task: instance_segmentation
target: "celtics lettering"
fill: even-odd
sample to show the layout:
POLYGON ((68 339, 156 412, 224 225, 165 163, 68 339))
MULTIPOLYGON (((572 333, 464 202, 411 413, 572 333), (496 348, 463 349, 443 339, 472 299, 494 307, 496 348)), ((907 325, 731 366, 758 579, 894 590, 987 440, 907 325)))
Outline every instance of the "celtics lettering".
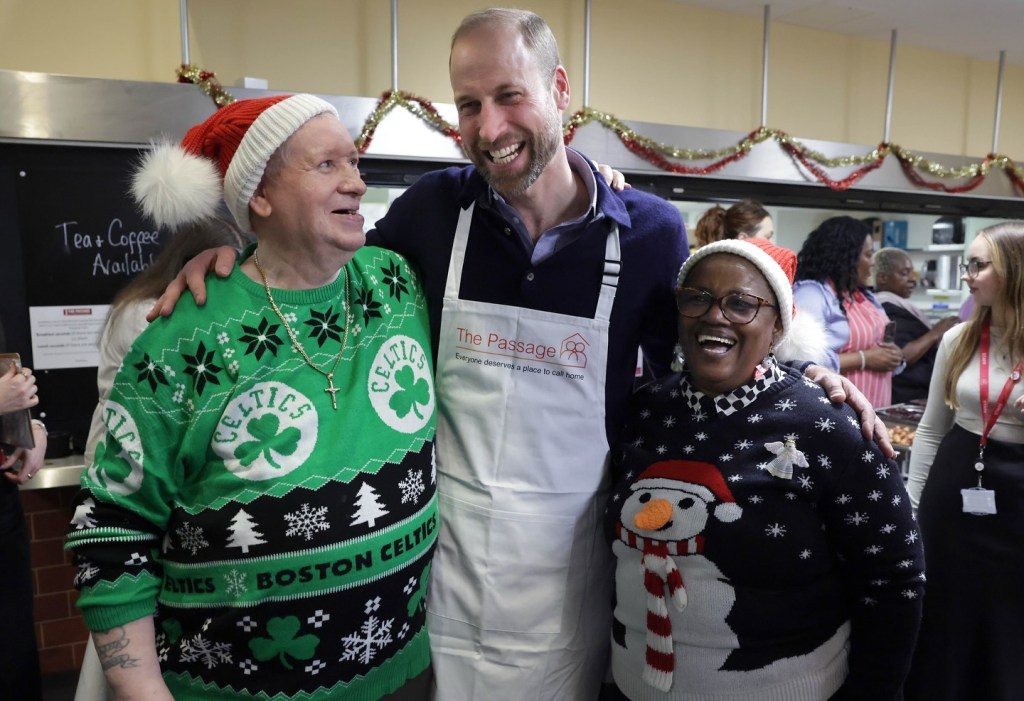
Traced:
POLYGON ((294 569, 285 568, 270 572, 258 572, 256 576, 257 588, 261 590, 269 589, 275 586, 286 587, 296 583, 305 583, 324 580, 334 577, 343 577, 349 574, 373 568, 373 561, 372 552, 367 551, 352 558, 343 558, 330 562, 323 562, 294 569))
POLYGON ((375 557, 379 558, 380 562, 386 562, 402 555, 417 556, 417 550, 427 547, 437 527, 437 515, 431 514, 429 518, 422 522, 413 530, 383 543, 378 550, 367 550, 352 556, 329 561, 310 564, 295 568, 283 568, 255 573, 257 588, 261 590, 327 580, 334 578, 344 577, 374 568, 375 557))
POLYGON ((383 422, 396 431, 411 434, 423 429, 433 415, 435 408, 433 378, 427 354, 418 340, 402 335, 397 335, 383 342, 376 355, 367 380, 367 390, 373 407, 383 422))
POLYGON ((236 396, 223 412, 212 442, 213 451, 224 460, 225 467, 240 478, 256 481, 278 478, 289 473, 304 463, 314 449, 318 432, 317 414, 312 402, 303 393, 288 385, 274 380, 257 384, 236 396))

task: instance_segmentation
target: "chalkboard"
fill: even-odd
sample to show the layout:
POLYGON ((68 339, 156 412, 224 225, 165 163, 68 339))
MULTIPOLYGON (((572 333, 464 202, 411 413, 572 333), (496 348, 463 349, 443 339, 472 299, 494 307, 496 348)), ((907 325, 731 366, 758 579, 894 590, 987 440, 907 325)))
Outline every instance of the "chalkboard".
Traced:
MULTIPOLYGON (((38 145, 20 142, 0 145, 0 273, 1 317, 6 331, 7 349, 21 352, 26 366, 36 367, 31 348, 30 308, 61 307, 68 315, 89 313, 92 306, 108 304, 120 288, 154 260, 170 234, 160 231, 138 211, 128 192, 129 176, 140 155, 139 149, 88 145, 38 145)), ((36 413, 44 417, 51 430, 65 431, 83 440, 97 399, 95 366, 37 371, 41 401, 36 413)))

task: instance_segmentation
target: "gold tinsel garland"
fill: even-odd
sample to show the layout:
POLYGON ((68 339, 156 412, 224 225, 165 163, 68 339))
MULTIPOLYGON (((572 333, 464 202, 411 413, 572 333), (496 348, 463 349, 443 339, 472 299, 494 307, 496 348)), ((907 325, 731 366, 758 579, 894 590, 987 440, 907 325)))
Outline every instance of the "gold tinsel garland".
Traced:
MULTIPOLYGON (((613 132, 627 149, 659 168, 672 173, 706 175, 746 156, 754 146, 771 139, 810 172, 817 181, 835 190, 844 190, 856 184, 864 175, 877 168, 891 155, 896 158, 908 179, 919 186, 951 193, 962 193, 976 188, 993 169, 1004 172, 1020 194, 1024 196, 1024 167, 1007 156, 1000 154, 989 154, 980 162, 957 167, 943 166, 892 143, 882 143, 867 153, 830 157, 812 149, 780 130, 764 127, 752 131, 733 146, 717 149, 688 149, 659 142, 637 133, 611 114, 585 107, 571 115, 563 129, 565 142, 569 144, 579 128, 594 121, 613 132), (855 168, 842 179, 835 180, 825 173, 825 169, 855 168), (922 174, 949 181, 967 181, 955 186, 926 180, 922 174), (707 161, 706 165, 687 165, 679 162, 707 161)), ((366 120, 355 142, 361 153, 367 151, 377 129, 389 113, 399 107, 408 111, 429 127, 447 136, 461 146, 461 139, 457 126, 445 121, 430 101, 402 91, 385 91, 366 120)), ((204 71, 193 65, 183 65, 177 70, 178 82, 195 84, 220 107, 234 102, 236 98, 225 91, 212 72, 204 71)))
POLYGON ((223 87, 216 79, 216 74, 209 71, 204 71, 191 64, 183 64, 176 71, 179 83, 189 83, 196 84, 205 95, 211 97, 218 108, 232 103, 237 99, 225 91, 223 87))

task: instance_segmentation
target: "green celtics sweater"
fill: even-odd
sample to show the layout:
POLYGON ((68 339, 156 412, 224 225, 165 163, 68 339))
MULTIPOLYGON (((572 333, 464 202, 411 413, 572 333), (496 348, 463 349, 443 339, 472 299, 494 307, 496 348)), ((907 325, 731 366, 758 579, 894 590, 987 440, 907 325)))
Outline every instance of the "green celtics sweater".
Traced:
POLYGON ((157 651, 165 680, 176 699, 250 698, 371 701, 391 692, 429 666, 424 608, 437 522, 433 452, 436 407, 425 301, 419 284, 403 257, 380 248, 363 248, 333 284, 315 290, 273 290, 274 299, 311 361, 328 372, 335 365, 332 396, 326 376, 310 367, 295 349, 264 288, 236 269, 226 280, 209 280, 209 301, 203 308, 184 298, 171 317, 154 322, 137 340, 123 362, 103 411, 107 433, 84 477, 66 542, 76 562, 79 603, 89 629, 104 630, 155 614, 157 651))

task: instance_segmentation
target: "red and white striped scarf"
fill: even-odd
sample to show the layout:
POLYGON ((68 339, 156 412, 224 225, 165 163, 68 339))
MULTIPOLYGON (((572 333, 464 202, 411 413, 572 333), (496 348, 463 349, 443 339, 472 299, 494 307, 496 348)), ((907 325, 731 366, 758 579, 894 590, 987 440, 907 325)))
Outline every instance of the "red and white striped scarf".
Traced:
POLYGON ((661 541, 642 537, 625 528, 620 522, 617 526, 617 534, 620 540, 630 547, 643 552, 642 562, 647 603, 647 621, 645 665, 643 678, 646 683, 664 692, 671 690, 674 667, 674 649, 671 620, 668 613, 664 592, 666 586, 677 610, 682 611, 688 603, 682 576, 671 556, 703 553, 704 539, 701 535, 685 541, 661 541))

